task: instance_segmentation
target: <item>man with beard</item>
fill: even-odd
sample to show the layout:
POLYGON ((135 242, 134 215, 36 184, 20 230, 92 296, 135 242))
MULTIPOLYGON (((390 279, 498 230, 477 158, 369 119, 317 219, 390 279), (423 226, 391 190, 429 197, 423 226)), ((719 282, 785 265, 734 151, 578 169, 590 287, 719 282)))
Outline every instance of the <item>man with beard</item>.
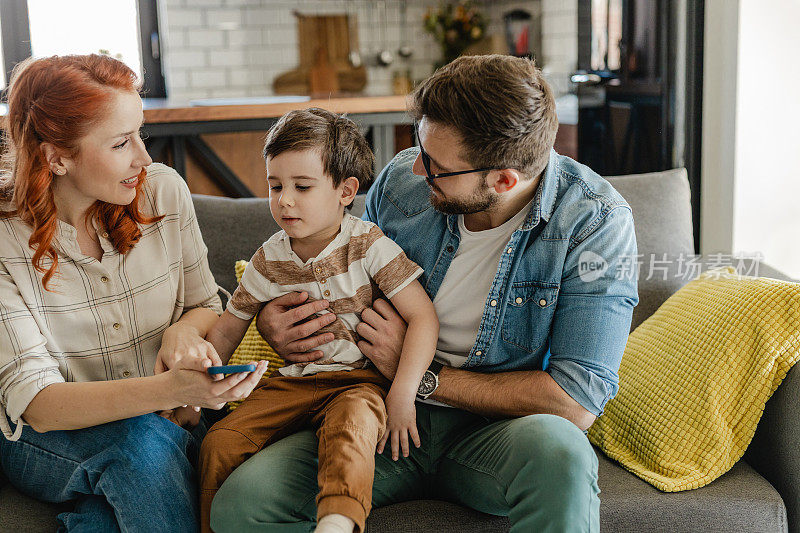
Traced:
MULTIPOLYGON (((441 326, 435 359, 419 386, 417 409, 420 449, 401 441, 403 455, 396 463, 387 452, 376 456, 373 506, 423 498, 446 500, 510 519, 512 531, 599 531, 597 459, 584 433, 618 390, 618 370, 638 296, 635 272, 624 275, 626 266, 637 254, 631 207, 607 182, 588 168, 552 150, 558 124, 553 93, 532 61, 506 56, 476 56, 457 59, 420 84, 410 97, 409 110, 415 120, 419 146, 402 152, 384 169, 368 193, 365 218, 378 224, 425 272, 420 280, 433 301, 441 326)), ((315 513, 317 439, 312 431, 303 430, 264 449, 231 475, 213 503, 214 529, 240 531, 253 524, 280 526, 280 531, 307 531, 315 513)), ((305 303, 306 293, 282 296, 264 307, 258 327, 270 344, 290 362, 314 360, 322 353, 312 350, 334 336, 325 329, 330 313, 306 320, 327 305, 324 301, 305 303)), ((403 320, 385 300, 362 313, 359 348, 388 379, 394 377, 405 330, 403 320)))

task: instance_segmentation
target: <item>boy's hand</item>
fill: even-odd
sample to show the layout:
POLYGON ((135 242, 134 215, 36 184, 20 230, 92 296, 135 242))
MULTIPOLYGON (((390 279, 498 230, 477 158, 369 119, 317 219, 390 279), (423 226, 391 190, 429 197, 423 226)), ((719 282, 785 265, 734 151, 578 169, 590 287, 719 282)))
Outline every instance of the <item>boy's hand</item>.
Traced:
POLYGON ((386 430, 377 447, 377 453, 382 454, 387 441, 391 442, 392 460, 398 460, 401 451, 404 458, 410 454, 409 438, 418 449, 421 445, 416 424, 416 414, 414 402, 414 398, 404 398, 389 391, 385 401, 388 417, 386 430))

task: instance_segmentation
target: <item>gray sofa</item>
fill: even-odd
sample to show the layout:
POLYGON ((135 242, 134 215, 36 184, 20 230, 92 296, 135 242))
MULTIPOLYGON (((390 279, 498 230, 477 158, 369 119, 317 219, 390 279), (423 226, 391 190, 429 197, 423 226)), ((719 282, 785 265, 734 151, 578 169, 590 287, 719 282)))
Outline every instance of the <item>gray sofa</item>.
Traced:
MULTIPOLYGON (((800 532, 800 371, 795 367, 767 405, 756 435, 744 458, 722 477, 703 488, 681 493, 662 493, 631 474, 607 458, 598 449, 602 529, 607 532, 680 531, 800 532)), ((632 328, 636 327, 663 303, 665 299, 689 280, 676 276, 679 268, 674 260, 683 254, 693 254, 692 228, 688 182, 683 169, 668 172, 609 178, 633 208, 639 250, 645 261, 639 284, 640 304, 635 310, 632 328), (651 253, 667 271, 646 279, 651 253)), ((258 199, 238 200, 195 195, 194 199, 202 232, 209 249, 211 268, 219 284, 231 291, 235 288, 233 264, 236 259, 248 259, 257 246, 276 229, 265 201, 258 199)), ((433 501, 409 501, 374 510, 368 521, 368 531, 427 532, 469 532, 508 531, 509 524, 506 518, 485 515, 447 502, 433 501)), ((0 531, 53 531, 56 527, 55 514, 68 506, 39 503, 21 494, 0 477, 0 531)), ((758 268, 758 275, 784 279, 788 277, 762 263, 758 268)), ((363 208, 363 199, 353 209, 357 214, 363 208)), ((748 262, 744 267, 752 270, 754 266, 748 262)))

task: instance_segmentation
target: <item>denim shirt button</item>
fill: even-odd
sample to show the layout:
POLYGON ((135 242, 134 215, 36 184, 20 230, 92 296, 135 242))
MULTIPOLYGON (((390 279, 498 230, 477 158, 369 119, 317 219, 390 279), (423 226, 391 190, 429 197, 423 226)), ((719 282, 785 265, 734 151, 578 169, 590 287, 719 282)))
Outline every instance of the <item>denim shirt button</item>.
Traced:
POLYGON ((490 302, 490 306, 492 307, 496 307, 497 305, 497 300, 491 300, 490 302))
POLYGON ((539 304, 541 307, 545 307, 547 304, 547 300, 545 299, 541 299, 539 300, 539 304))
POLYGON ((513 250, 511 247, 509 247, 506 252, 507 254, 511 254, 513 250))
POLYGON ((454 251, 454 247, 452 245, 448 245, 446 248, 446 250, 448 253, 452 253, 454 251))
POLYGON ((481 350, 477 350, 475 353, 476 356, 480 356, 482 355, 482 351, 481 350))
POLYGON ((523 300, 521 297, 518 297, 515 299, 515 303, 520 304, 524 301, 523 300))

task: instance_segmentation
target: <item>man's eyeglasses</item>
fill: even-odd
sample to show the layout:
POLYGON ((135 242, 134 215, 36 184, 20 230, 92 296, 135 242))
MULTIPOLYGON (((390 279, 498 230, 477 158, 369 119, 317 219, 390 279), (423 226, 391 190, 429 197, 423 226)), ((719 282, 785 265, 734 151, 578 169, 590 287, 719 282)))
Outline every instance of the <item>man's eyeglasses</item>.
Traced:
POLYGON ((419 125, 415 124, 415 133, 423 165, 426 172, 427 179, 431 182, 435 179, 440 178, 479 172, 494 170, 498 170, 500 167, 486 167, 454 172, 445 172, 434 174, 431 171, 431 158, 424 149, 420 141, 418 126, 419 125))

